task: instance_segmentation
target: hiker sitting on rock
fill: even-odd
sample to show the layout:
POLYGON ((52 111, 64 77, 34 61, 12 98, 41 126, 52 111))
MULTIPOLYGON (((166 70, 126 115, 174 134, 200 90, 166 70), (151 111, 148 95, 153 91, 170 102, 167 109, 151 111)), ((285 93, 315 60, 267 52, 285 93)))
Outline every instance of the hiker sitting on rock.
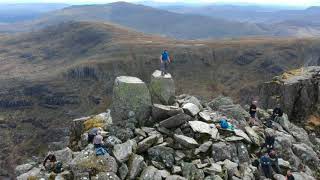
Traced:
POLYGON ((50 172, 59 173, 63 171, 63 166, 62 162, 57 161, 56 156, 54 154, 50 153, 49 154, 46 158, 45 158, 43 162, 43 166, 44 166, 46 171, 50 172))
POLYGON ((92 143, 94 139, 94 137, 98 134, 99 130, 101 133, 102 129, 101 127, 96 127, 91 129, 90 129, 88 133, 88 143, 92 143))
POLYGON ((281 172, 278 161, 278 157, 276 152, 275 150, 271 150, 269 154, 270 159, 272 168, 277 174, 280 174, 281 172))
POLYGON ((56 156, 54 154, 50 153, 51 154, 47 155, 43 162, 43 165, 47 171, 53 171, 53 170, 55 166, 56 161, 57 163, 56 156))
POLYGON ((267 150, 267 153, 270 153, 272 149, 273 151, 274 147, 275 138, 273 134, 267 134, 265 139, 265 143, 262 145, 261 150, 264 148, 268 149, 267 150))
POLYGON ((282 118, 283 114, 282 108, 281 110, 279 103, 277 106, 273 111, 272 117, 271 115, 273 121, 279 123, 279 121, 280 123, 279 118, 282 118))
POLYGON ((171 62, 171 59, 170 59, 168 51, 165 49, 161 55, 160 57, 161 69, 161 75, 163 76, 167 74, 168 67, 170 62, 171 62))
POLYGON ((269 157, 268 153, 266 153, 260 158, 260 162, 262 170, 266 178, 270 178, 270 179, 272 178, 271 165, 270 157, 269 157))

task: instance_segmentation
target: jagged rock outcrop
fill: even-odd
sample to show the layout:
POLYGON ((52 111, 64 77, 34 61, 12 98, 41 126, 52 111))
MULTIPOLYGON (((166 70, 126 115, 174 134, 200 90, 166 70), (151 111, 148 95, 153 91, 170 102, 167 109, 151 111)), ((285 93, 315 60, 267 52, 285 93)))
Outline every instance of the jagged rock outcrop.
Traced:
POLYGON ((161 75, 161 71, 157 70, 152 74, 151 79, 151 81, 149 87, 152 98, 152 102, 155 104, 156 103, 167 105, 172 105, 175 101, 175 88, 174 81, 172 77, 169 73, 163 76, 161 75))
POLYGON ((311 66, 309 67, 305 67, 295 70, 289 71, 280 76, 276 77, 271 81, 261 85, 259 94, 261 98, 260 102, 264 108, 273 108, 279 103, 292 121, 298 123, 304 123, 308 121, 311 115, 319 117, 320 91, 319 85, 320 79, 320 66, 311 66))
MULTIPOLYGON (((64 162, 65 172, 55 175, 49 174, 43 170, 39 162, 29 163, 17 167, 16 171, 19 179, 31 177, 48 179, 49 176, 53 176, 57 179, 126 179, 131 180, 138 179, 147 180, 156 179, 179 180, 242 179, 247 180, 264 179, 263 174, 259 168, 252 165, 257 159, 256 154, 260 153, 260 147, 264 142, 265 137, 271 135, 275 136, 275 149, 278 154, 280 167, 283 173, 290 167, 294 172, 296 179, 302 178, 312 180, 318 178, 316 173, 320 171, 319 148, 310 142, 318 142, 316 137, 310 137, 306 132, 289 121, 284 114, 284 121, 279 124, 275 123, 275 129, 266 128, 261 124, 250 127, 248 121, 248 113, 239 105, 234 104, 230 98, 224 97, 219 97, 211 101, 207 106, 195 97, 186 95, 178 96, 175 105, 170 106, 153 104, 153 113, 145 117, 152 120, 150 126, 145 126, 134 123, 135 117, 129 107, 139 109, 139 103, 132 106, 126 106, 129 116, 124 124, 111 124, 108 113, 104 113, 94 116, 74 120, 71 126, 71 144, 83 144, 73 151, 68 148, 53 152, 59 161, 64 162), (97 157, 93 145, 82 143, 89 127, 98 127, 102 127, 106 132, 104 141, 108 148, 108 153, 97 157), (222 129, 219 122, 221 118, 227 118, 229 122, 233 125, 235 129, 222 129), (187 111, 186 104, 193 104, 197 111, 187 111), (98 117, 103 117, 101 122, 98 117)), ((263 122, 271 116, 267 111, 260 109, 259 118, 263 122)), ((284 178, 283 174, 276 174, 277 179, 284 178)), ((120 95, 126 91, 120 90, 120 95)), ((118 117, 112 116, 112 121, 118 117)))
POLYGON ((114 122, 121 121, 128 119, 128 115, 130 111, 134 112, 136 117, 141 123, 150 117, 151 110, 151 106, 152 106, 150 93, 148 88, 146 84, 141 80, 139 78, 126 76, 120 76, 115 79, 113 90, 112 104, 111 109, 111 114, 114 120, 114 122))

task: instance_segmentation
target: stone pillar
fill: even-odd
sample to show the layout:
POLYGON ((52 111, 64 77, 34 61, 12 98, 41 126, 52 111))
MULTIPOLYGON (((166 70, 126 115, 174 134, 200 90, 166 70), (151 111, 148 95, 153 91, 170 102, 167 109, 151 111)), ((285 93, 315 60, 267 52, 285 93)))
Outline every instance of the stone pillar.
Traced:
POLYGON ((151 98, 150 93, 146 84, 141 80, 139 78, 127 76, 120 76, 115 79, 113 90, 113 93, 111 109, 111 113, 114 123, 128 119, 128 115, 131 110, 135 113, 135 117, 139 122, 143 124, 143 122, 147 120, 150 116, 151 112, 151 98))
POLYGON ((174 81, 172 78, 171 74, 166 74, 165 76, 161 76, 161 71, 157 70, 152 74, 151 78, 150 87, 150 92, 152 97, 152 101, 154 104, 158 103, 156 104, 172 105, 174 103, 175 97, 175 88, 174 81))

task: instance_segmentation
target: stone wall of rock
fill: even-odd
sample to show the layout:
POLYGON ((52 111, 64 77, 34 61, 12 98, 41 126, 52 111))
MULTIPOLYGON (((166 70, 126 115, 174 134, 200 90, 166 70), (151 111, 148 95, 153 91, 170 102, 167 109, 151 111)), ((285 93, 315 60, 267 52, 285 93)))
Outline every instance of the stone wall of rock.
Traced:
POLYGON ((292 121, 298 123, 302 122, 303 123, 307 121, 309 116, 312 115, 318 116, 320 111, 319 112, 320 98, 320 90, 319 86, 320 78, 320 66, 311 66, 287 72, 280 76, 273 79, 273 81, 265 83, 260 87, 260 91, 261 103, 264 108, 273 108, 279 103, 292 121))

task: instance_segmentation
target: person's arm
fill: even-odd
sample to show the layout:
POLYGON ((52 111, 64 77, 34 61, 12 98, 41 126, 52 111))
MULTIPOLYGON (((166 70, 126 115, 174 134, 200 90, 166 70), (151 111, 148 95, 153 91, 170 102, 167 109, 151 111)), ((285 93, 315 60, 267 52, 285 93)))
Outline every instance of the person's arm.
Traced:
POLYGON ((48 157, 47 155, 43 162, 43 166, 45 166, 48 159, 48 157))
POLYGON ((162 62, 162 55, 161 54, 159 59, 161 64, 162 62))

